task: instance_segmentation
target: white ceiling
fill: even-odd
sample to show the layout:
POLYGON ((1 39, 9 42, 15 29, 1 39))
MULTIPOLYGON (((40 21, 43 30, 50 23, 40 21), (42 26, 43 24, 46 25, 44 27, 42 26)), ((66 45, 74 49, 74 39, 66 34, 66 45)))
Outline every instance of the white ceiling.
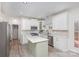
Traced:
POLYGON ((54 14, 56 13, 64 10, 67 9, 78 6, 79 4, 78 2, 71 2, 73 3, 69 2, 29 2, 25 3, 21 2, 5 2, 7 3, 2 3, 2 12, 9 16, 17 17, 20 16, 35 17, 36 18, 44 18, 49 15, 54 14))

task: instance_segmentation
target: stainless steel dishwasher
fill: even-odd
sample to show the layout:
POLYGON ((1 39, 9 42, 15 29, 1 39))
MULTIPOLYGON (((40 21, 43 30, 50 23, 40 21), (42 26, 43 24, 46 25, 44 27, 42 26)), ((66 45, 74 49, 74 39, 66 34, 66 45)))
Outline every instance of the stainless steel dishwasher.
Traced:
POLYGON ((48 44, 49 46, 54 47, 53 44, 53 36, 48 36, 49 41, 48 39, 48 44))

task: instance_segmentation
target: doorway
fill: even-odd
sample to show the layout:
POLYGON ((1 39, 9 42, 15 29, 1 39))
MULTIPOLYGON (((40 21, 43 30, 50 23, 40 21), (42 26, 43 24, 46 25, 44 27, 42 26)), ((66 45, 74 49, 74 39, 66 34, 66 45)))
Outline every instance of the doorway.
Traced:
POLYGON ((12 33, 13 39, 18 39, 18 25, 12 25, 12 29, 13 29, 12 33))

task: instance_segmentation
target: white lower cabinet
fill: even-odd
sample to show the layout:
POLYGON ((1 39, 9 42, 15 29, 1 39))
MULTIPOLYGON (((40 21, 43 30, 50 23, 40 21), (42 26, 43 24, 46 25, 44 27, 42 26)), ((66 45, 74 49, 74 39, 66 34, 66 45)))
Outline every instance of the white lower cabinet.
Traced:
POLYGON ((28 44, 27 34, 28 35, 29 35, 28 32, 24 31, 21 31, 21 41, 20 39, 21 44, 28 44))
POLYGON ((67 45, 68 46, 67 44, 68 42, 67 43, 68 38, 64 38, 61 36, 62 37, 58 37, 54 36, 53 38, 54 42, 54 47, 62 51, 67 51, 68 49, 67 45))
POLYGON ((41 34, 38 36, 45 38, 47 38, 47 35, 41 34))

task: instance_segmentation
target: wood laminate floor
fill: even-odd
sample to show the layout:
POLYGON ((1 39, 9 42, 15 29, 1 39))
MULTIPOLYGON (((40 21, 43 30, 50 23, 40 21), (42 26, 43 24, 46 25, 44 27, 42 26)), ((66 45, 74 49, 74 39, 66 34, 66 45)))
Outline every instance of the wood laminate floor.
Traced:
POLYGON ((49 55, 48 53, 49 57, 79 57, 79 54, 75 53, 76 52, 68 51, 64 52, 57 49, 49 46, 48 49, 49 55))
POLYGON ((31 54, 29 54, 28 45, 24 44, 26 45, 21 45, 19 40, 12 40, 10 43, 10 55, 8 56, 13 57, 31 57, 31 54))
MULTIPOLYGON (((21 45, 19 41, 20 40, 12 40, 10 43, 10 52, 9 57, 33 57, 29 52, 28 45, 27 44, 25 45, 21 45)), ((49 46, 48 47, 48 56, 51 57, 79 57, 79 54, 69 51, 65 52, 63 52, 57 49, 53 48, 49 46)))

